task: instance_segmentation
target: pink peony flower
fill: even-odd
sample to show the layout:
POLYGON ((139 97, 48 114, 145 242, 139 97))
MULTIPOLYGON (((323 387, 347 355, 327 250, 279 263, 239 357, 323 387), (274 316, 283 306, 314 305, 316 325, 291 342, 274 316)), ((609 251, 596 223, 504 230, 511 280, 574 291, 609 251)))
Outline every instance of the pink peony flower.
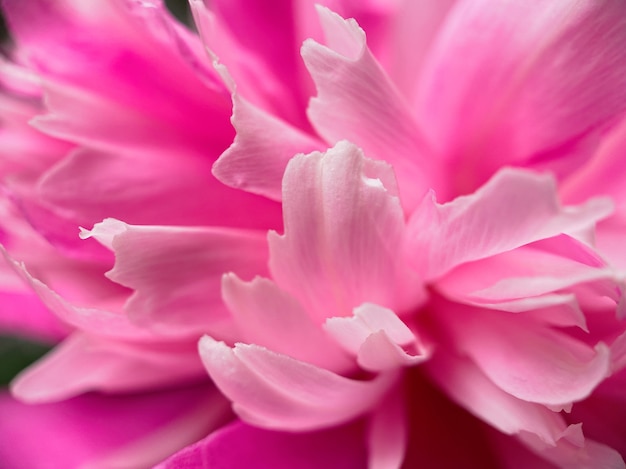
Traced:
MULTIPOLYGON (((158 467, 589 467, 624 467, 626 334, 621 296, 624 261, 619 241, 625 225, 619 171, 613 170, 624 142, 626 6, 615 1, 370 1, 330 0, 316 10, 312 2, 190 1, 199 38, 169 20, 157 2, 52 0, 3 1, 16 40, 14 63, 2 69, 7 108, 3 148, 16 148, 3 167, 3 237, 8 263, 70 332, 61 345, 14 381, 13 395, 31 404, 71 399, 36 410, 3 400, 16 422, 29 413, 35 421, 84 404, 90 417, 111 407, 113 425, 138 417, 149 422, 101 445, 87 444, 63 465, 76 465, 91 460, 104 467, 118 460, 143 468, 194 441, 158 467), (238 417, 219 430, 224 407, 205 370, 238 417), (204 412, 176 404, 187 392, 199 397, 204 412), (148 448, 135 442, 148 434, 159 443, 148 448), (77 238, 75 227, 92 225, 101 221, 77 238), (76 396, 93 390, 122 394, 76 396), (234 134, 228 125, 232 98, 234 134)), ((63 332, 16 282, 7 280, 9 305, 28 305, 28 316, 6 307, 5 321, 58 338, 63 332)), ((19 446, 11 445, 12 463, 20 465, 19 446)))

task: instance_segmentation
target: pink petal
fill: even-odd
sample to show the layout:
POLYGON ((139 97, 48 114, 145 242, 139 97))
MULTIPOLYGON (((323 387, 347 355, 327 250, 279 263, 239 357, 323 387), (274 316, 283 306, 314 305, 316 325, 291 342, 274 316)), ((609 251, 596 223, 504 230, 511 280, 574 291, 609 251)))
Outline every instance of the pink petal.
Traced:
POLYGON ((527 432, 535 435, 548 444, 554 444, 566 429, 566 425, 561 415, 541 405, 521 400, 504 391, 491 382, 479 369, 468 360, 455 357, 447 353, 440 352, 426 365, 428 373, 450 398, 476 416, 502 432, 511 435, 527 432))
MULTIPOLYGON (((231 84, 231 91, 238 90, 234 94, 238 101, 242 100, 241 96, 262 114, 267 113, 284 122, 286 127, 292 127, 303 130, 311 130, 304 114, 307 83, 298 79, 304 68, 299 59, 298 52, 299 40, 283 46, 278 38, 274 44, 281 43, 280 50, 274 47, 271 56, 260 55, 257 50, 268 36, 268 31, 277 35, 291 35, 295 26, 293 22, 291 1, 274 2, 270 16, 254 10, 264 9, 262 5, 255 5, 248 0, 244 6, 241 2, 212 2, 209 9, 208 3, 202 0, 190 0, 190 7, 199 35, 215 61, 219 60, 218 72, 223 74, 224 66, 228 71, 227 84, 231 84), (282 53, 280 70, 272 66, 282 53), (275 27, 274 22, 282 17, 284 23, 275 27), (242 22, 247 24, 244 34, 240 29, 242 22), (233 13, 228 12, 233 8, 239 10, 233 13), (286 73, 279 73, 286 68, 290 70, 286 73), (252 41, 248 36, 257 36, 252 41), (299 62, 289 65, 295 59, 299 62), (272 25, 263 25, 270 21, 272 25)), ((310 15, 313 6, 307 2, 299 2, 307 4, 304 7, 310 15)))
POLYGON ((76 332, 46 356, 16 377, 12 384, 12 392, 21 401, 29 403, 53 402, 69 398, 88 391, 99 390, 107 392, 132 392, 169 386, 173 383, 187 383, 199 380, 202 375, 202 367, 191 344, 158 342, 147 344, 108 340, 76 332))
MULTIPOLYGON (((434 2, 427 0, 400 0, 398 10, 392 18, 393 24, 391 28, 392 42, 389 63, 385 68, 397 86, 410 101, 414 99, 422 68, 439 30, 445 19, 457 0, 441 0, 434 2)), ((363 25, 368 34, 368 43, 371 43, 369 28, 363 25)))
POLYGON ((192 443, 206 434, 216 422, 219 410, 224 411, 224 403, 215 390, 205 386, 194 386, 187 388, 135 395, 113 396, 91 394, 52 404, 26 405, 14 400, 6 393, 0 394, 0 435, 0 458, 4 469, 57 467, 74 468, 149 467, 186 445, 192 443), (121 454, 126 459, 118 459, 121 454))
MULTIPOLYGON (((32 289, 39 299, 48 309, 47 314, 60 319, 59 323, 65 326, 65 330, 69 329, 68 326, 103 337, 118 339, 128 339, 145 340, 153 337, 150 333, 131 324, 125 315, 96 308, 80 307, 73 305, 42 282, 31 276, 23 264, 12 261, 15 269, 32 289)), ((102 302, 100 306, 104 307, 106 303, 102 302)), ((33 314, 28 309, 27 314, 33 314)))
POLYGON ((600 382, 606 378, 610 371, 610 355, 608 347, 602 343, 597 344, 594 348, 561 332, 521 315, 512 315, 496 311, 464 309, 460 307, 456 309, 451 305, 439 313, 445 326, 451 333, 450 339, 461 353, 472 358, 485 375, 504 391, 522 400, 553 406, 566 405, 586 398, 600 382))
POLYGON ((225 303, 230 310, 238 330, 238 339, 248 343, 252 343, 269 348, 276 352, 288 355, 296 359, 338 372, 353 369, 354 365, 346 355, 308 315, 299 303, 289 294, 281 290, 270 280, 257 277, 247 284, 232 274, 224 276, 222 284, 222 295, 225 303))
POLYGON ((588 227, 593 227, 594 223, 608 215, 612 207, 609 200, 593 199, 579 207, 563 207, 559 204, 554 180, 549 176, 511 169, 504 169, 499 172, 486 184, 473 194, 460 197, 446 204, 437 204, 433 194, 427 196, 411 218, 408 225, 410 254, 414 266, 430 278, 438 277, 463 263, 489 257, 535 241, 565 233, 573 233, 588 227))
POLYGON ((607 446, 591 440, 587 440, 583 437, 581 424, 569 426, 563 433, 555 445, 549 445, 539 440, 533 435, 521 435, 522 441, 531 449, 558 467, 588 469, 625 469, 626 465, 621 455, 613 449, 607 446))
POLYGON ((401 467, 404 460, 408 442, 408 427, 406 403, 407 396, 398 388, 390 391, 371 417, 369 431, 369 452, 368 467, 372 469, 384 469, 396 467, 401 467))
POLYGON ((92 231, 84 233, 84 237, 92 236, 105 245, 111 247, 116 255, 116 265, 107 275, 110 279, 135 291, 124 307, 131 321, 161 335, 196 336, 207 331, 228 336, 232 334, 232 322, 221 298, 221 277, 224 272, 234 271, 243 277, 266 273, 267 255, 266 243, 262 232, 220 228, 191 228, 148 226, 132 226, 109 218, 95 227, 92 231))
POLYGON ((543 159, 570 158, 569 172, 578 169, 580 161, 570 156, 586 137, 608 123, 626 108, 626 91, 621 85, 626 69, 624 42, 626 38, 626 9, 621 2, 584 0, 573 4, 568 0, 493 3, 487 0, 458 2, 448 17, 437 39, 423 73, 417 105, 421 123, 434 138, 441 151, 447 156, 457 175, 457 191, 468 192, 484 182, 502 164, 530 164, 543 159))
POLYGON ((38 128, 67 139, 109 148, 132 144, 139 145, 169 146, 176 141, 202 150, 226 148, 232 135, 228 120, 230 106, 227 93, 203 53, 200 42, 171 18, 159 2, 104 2, 87 9, 77 0, 54 2, 47 0, 35 0, 26 5, 19 1, 6 0, 4 8, 21 52, 32 66, 43 75, 50 115, 37 121, 38 128), (206 118, 213 118, 210 126, 205 125, 206 118))
MULTIPOLYGON (((274 3, 270 9, 263 0, 217 0, 210 2, 211 8, 216 15, 229 29, 231 34, 237 41, 241 49, 250 51, 263 64, 257 70, 262 72, 266 81, 276 83, 275 87, 279 88, 283 107, 289 109, 292 123, 297 123, 305 120, 303 113, 307 96, 307 83, 300 80, 301 66, 298 54, 301 39, 296 37, 293 2, 282 0, 274 3), (295 115, 299 110, 300 116, 295 115)), ((228 50, 220 50, 219 44, 212 43, 218 46, 217 53, 228 57, 228 50)), ((258 77, 253 86, 258 87, 258 77)))
POLYGON ((317 86, 318 96, 310 102, 308 114, 311 121, 320 135, 333 144, 343 139, 347 139, 361 147, 368 157, 387 161, 395 167, 404 206, 409 210, 413 209, 430 186, 438 183, 433 163, 429 161, 429 154, 406 104, 385 73, 366 47, 364 31, 352 20, 345 20, 324 7, 319 7, 318 12, 327 37, 328 46, 323 46, 310 40, 305 42, 302 49, 302 56, 317 86))
POLYGON ((283 206, 285 222, 285 234, 280 236, 275 233, 269 234, 270 256, 270 268, 276 283, 300 300, 316 322, 321 323, 328 317, 350 315, 353 308, 365 302, 370 302, 402 312, 419 302, 424 294, 414 275, 398 256, 404 233, 404 216, 398 200, 394 194, 393 171, 384 163, 367 160, 357 148, 346 142, 341 142, 324 154, 299 155, 289 163, 283 183, 283 206))
POLYGON ((241 98, 238 93, 233 92, 233 114, 232 121, 237 133, 234 143, 220 157, 213 166, 213 173, 220 181, 229 186, 265 196, 274 200, 281 200, 281 182, 285 168, 289 160, 298 153, 309 152, 323 147, 322 143, 316 138, 267 113, 241 98))
MULTIPOLYGON (((559 325, 575 325, 586 329, 586 321, 574 294, 576 285, 589 289, 597 295, 606 296, 618 302, 621 294, 619 283, 615 273, 601 262, 597 265, 598 258, 587 259, 574 257, 582 252, 570 250, 562 253, 556 253, 542 248, 543 242, 538 242, 481 260, 464 264, 455 268, 436 282, 436 290, 454 301, 492 309, 515 312, 543 309, 541 313, 535 314, 538 319, 559 325)), ((563 249, 568 240, 564 238, 556 239, 552 240, 563 249)))
POLYGON ((344 423, 365 413, 373 407, 396 379, 396 373, 382 374, 370 381, 358 381, 346 378, 328 371, 254 345, 237 344, 233 349, 206 336, 200 342, 200 354, 207 371, 218 387, 233 403, 233 410, 246 422, 266 428, 296 431, 320 429, 344 423))
POLYGON ((212 162, 204 157, 179 150, 175 155, 167 151, 153 149, 128 151, 104 152, 84 149, 75 152, 61 161, 42 177, 36 188, 39 201, 59 214, 69 214, 77 225, 89 226, 107 217, 115 217, 134 224, 189 225, 215 225, 251 228, 264 228, 280 226, 280 209, 278 205, 257 197, 225 187, 210 175, 212 162), (257 208, 254 212, 243 217, 242 210, 243 206, 257 208))
POLYGON ((366 370, 376 372, 388 370, 403 366, 412 366, 420 363, 429 358, 431 350, 424 345, 393 311, 374 304, 366 303, 354 309, 354 317, 337 317, 326 319, 325 329, 347 350, 356 356, 358 364, 366 370))
POLYGON ((0 333, 18 334, 47 341, 55 342, 65 337, 69 329, 55 315, 51 313, 15 273, 9 264, 10 260, 0 255, 0 333))
POLYGON ((192 446, 186 448, 154 468, 157 469, 178 469, 182 468, 211 469, 243 469, 260 466, 275 469, 317 469, 321 467, 329 469, 358 469, 366 466, 366 452, 363 425, 359 423, 314 432, 298 433, 279 432, 256 428, 241 422, 234 422, 192 446))

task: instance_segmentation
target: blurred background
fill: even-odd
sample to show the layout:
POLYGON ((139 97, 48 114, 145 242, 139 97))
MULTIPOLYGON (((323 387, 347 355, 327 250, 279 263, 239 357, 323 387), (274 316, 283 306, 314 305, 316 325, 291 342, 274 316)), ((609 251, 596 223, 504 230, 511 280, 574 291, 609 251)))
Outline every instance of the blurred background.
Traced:
MULTIPOLYGON (((10 336, 0 332, 0 387, 7 385, 17 373, 49 351, 52 346, 36 342, 23 337, 10 336)), ((192 23, 187 0, 165 0, 166 5, 173 15, 183 23, 189 25, 192 23)), ((7 45, 10 41, 10 35, 3 17, 0 11, 0 44, 7 45)))

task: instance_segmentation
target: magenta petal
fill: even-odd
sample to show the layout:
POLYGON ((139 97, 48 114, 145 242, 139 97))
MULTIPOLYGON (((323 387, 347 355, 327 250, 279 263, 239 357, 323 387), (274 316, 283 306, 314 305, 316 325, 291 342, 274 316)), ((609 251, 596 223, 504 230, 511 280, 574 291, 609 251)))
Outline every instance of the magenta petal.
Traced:
POLYGON ((357 423, 321 431, 302 433, 289 433, 266 430, 252 427, 242 422, 236 422, 210 435, 203 440, 181 451, 159 465, 154 469, 246 469, 250 468, 263 469, 318 469, 322 467, 330 469, 359 469, 366 466, 366 447, 363 424, 357 423))
POLYGON ((107 469, 114 467, 147 467, 157 463, 182 447, 200 439, 217 424, 220 418, 218 414, 226 409, 223 399, 209 386, 194 386, 188 388, 136 395, 114 396, 91 394, 52 404, 28 405, 16 401, 6 393, 0 393, 0 459, 3 469, 44 468, 53 467, 72 469, 80 467, 107 469), (206 418, 189 418, 201 414, 206 418))
POLYGON ((48 354, 18 375, 12 383, 12 393, 23 402, 34 403, 54 402, 65 399, 87 392, 97 390, 108 392, 132 392, 167 387, 173 384, 194 382, 202 378, 202 365, 198 359, 195 348, 192 344, 178 343, 171 344, 160 342, 141 344, 103 339, 78 332, 74 333, 48 354))

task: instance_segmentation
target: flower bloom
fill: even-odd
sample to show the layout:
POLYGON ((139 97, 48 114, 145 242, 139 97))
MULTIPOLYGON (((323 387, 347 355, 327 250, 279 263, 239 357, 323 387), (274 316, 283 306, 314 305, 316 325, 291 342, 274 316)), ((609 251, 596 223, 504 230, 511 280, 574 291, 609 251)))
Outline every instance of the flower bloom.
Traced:
MULTIPOLYGON (((96 2, 87 9, 72 0, 4 1, 17 41, 15 64, 4 66, 7 99, 19 112, 6 114, 19 159, 3 175, 7 262, 69 329, 69 335, 54 352, 16 378, 12 392, 23 401, 80 405, 80 393, 96 390, 119 394, 160 390, 171 404, 198 385, 208 400, 160 438, 171 452, 197 439, 159 467, 306 467, 565 467, 624 467, 626 334, 622 296, 624 259, 620 245, 625 220, 619 166, 625 145, 626 7, 618 1, 493 2, 488 0, 327 2, 317 9, 309 1, 279 1, 271 9, 260 1, 190 1, 199 38, 173 23, 154 2, 96 2), (220 422, 221 394, 231 402, 236 419, 217 431, 220 422), (23 124, 44 105, 46 114, 35 119, 36 132, 23 124), (78 240, 71 228, 95 225, 78 240), (233 133, 228 124, 231 100, 233 133)), ((141 444, 131 453, 140 467, 164 455, 142 451, 141 444)), ((89 403, 95 415, 107 401, 89 403)), ((31 301, 23 289, 11 297, 31 301)), ((148 425, 127 438, 155 430, 148 425)), ((169 427, 156 417, 153 427, 169 427)))

